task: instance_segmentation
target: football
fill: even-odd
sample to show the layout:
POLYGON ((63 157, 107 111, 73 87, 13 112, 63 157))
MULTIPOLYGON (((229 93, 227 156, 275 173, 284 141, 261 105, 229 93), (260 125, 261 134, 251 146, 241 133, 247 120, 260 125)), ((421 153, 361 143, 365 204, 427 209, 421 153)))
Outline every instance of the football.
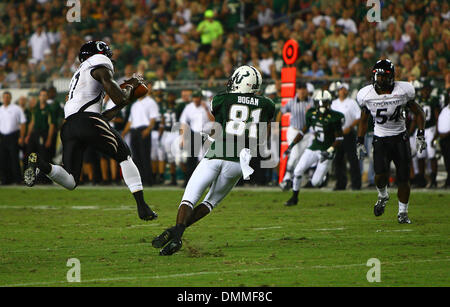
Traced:
MULTIPOLYGON (((133 98, 136 99, 137 99, 144 96, 148 93, 148 89, 146 85, 141 83, 137 88, 136 87, 133 93, 133 98)), ((129 83, 125 82, 120 85, 121 88, 125 88, 125 86, 129 83)))

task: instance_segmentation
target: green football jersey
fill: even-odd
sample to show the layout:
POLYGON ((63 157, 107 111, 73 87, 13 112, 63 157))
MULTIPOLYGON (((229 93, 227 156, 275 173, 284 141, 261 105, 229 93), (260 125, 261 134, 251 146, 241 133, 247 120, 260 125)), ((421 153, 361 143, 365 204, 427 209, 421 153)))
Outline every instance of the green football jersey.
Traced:
POLYGON ((259 125, 253 123, 271 123, 275 114, 275 105, 272 100, 266 97, 252 94, 227 93, 216 95, 212 100, 211 105, 212 113, 215 117, 215 122, 220 124, 222 132, 220 136, 215 138, 215 140, 205 157, 235 161, 239 161, 239 155, 240 151, 243 147, 248 148, 254 144, 260 144, 259 135, 259 125))
POLYGON ((176 111, 175 107, 169 107, 165 105, 161 107, 161 114, 164 119, 164 130, 167 131, 171 131, 173 126, 174 126, 177 121, 176 111))
POLYGON ((434 97, 429 97, 431 98, 425 99, 427 100, 418 98, 418 102, 422 108, 425 114, 425 128, 427 128, 435 126, 437 122, 437 119, 435 115, 435 111, 440 109, 439 101, 438 99, 434 97))
POLYGON ((306 116, 306 124, 308 128, 313 128, 315 136, 311 146, 310 145, 309 149, 314 150, 326 151, 335 141, 335 131, 342 131, 342 126, 345 120, 344 116, 342 113, 331 110, 328 111, 324 114, 322 114, 314 108, 312 108, 307 111, 306 116))

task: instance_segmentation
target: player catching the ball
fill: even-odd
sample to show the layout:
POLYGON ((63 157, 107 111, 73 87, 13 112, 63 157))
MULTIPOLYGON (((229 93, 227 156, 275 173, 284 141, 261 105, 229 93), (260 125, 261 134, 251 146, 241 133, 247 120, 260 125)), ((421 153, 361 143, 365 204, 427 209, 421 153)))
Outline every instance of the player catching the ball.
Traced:
POLYGON ((364 139, 367 129, 369 114, 374 118, 373 158, 374 160, 375 182, 378 192, 378 200, 374 207, 374 216, 383 215, 389 196, 387 189, 390 173, 390 164, 392 160, 396 168, 396 181, 398 188, 397 192, 399 208, 397 219, 399 223, 411 223, 408 214, 408 208, 410 193, 410 185, 409 181, 411 158, 409 139, 408 133, 406 129, 404 112, 407 107, 415 116, 418 128, 416 145, 419 153, 426 149, 426 144, 424 136, 425 118, 424 112, 418 103, 414 101, 415 95, 415 90, 412 83, 394 80, 395 76, 394 64, 388 60, 378 60, 372 69, 373 83, 360 89, 357 95, 357 100, 362 109, 361 119, 358 129, 357 152, 359 159, 367 154, 364 144, 364 139))
POLYGON ((25 184, 31 187, 35 184, 38 172, 43 172, 50 179, 69 190, 74 190, 80 179, 84 151, 89 146, 115 159, 120 165, 125 182, 136 200, 139 217, 144 220, 154 220, 157 216, 144 201, 142 184, 139 172, 131 157, 130 150, 117 131, 110 126, 108 122, 124 107, 140 95, 146 94, 143 84, 143 80, 138 76, 127 80, 123 90, 113 78, 114 67, 111 61, 112 52, 107 44, 101 41, 89 41, 82 46, 78 56, 81 63, 71 80, 68 98, 64 108, 65 120, 61 130, 61 138, 63 149, 63 166, 54 165, 42 160, 34 152, 29 155, 27 168, 24 173, 25 184), (101 114, 102 103, 105 91, 117 106, 101 114))
POLYGON ((182 236, 186 228, 207 215, 217 206, 232 189, 242 176, 248 166, 249 158, 247 154, 248 161, 244 156, 249 147, 250 139, 257 143, 261 141, 259 137, 258 123, 267 123, 269 129, 275 110, 275 105, 268 97, 256 95, 260 88, 262 80, 260 72, 252 66, 245 65, 237 68, 229 79, 227 93, 216 95, 211 102, 212 113, 215 118, 216 129, 220 126, 221 133, 216 133, 217 137, 209 150, 194 171, 187 185, 179 207, 175 226, 167 229, 152 241, 153 248, 162 248, 159 255, 171 255, 179 250, 182 246, 182 236), (196 206, 202 195, 209 186, 209 191, 203 201, 196 206), (245 148, 239 149, 238 140, 245 141, 245 148))

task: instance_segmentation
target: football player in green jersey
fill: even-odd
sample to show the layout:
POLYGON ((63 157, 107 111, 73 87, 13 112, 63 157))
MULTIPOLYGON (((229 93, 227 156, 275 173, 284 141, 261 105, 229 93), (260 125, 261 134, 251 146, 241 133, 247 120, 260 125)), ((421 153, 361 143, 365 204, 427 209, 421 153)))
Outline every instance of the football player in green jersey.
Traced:
POLYGON ((172 131, 172 129, 175 125, 177 121, 176 112, 176 107, 175 103, 176 97, 175 93, 171 92, 167 93, 166 103, 162 105, 160 111, 162 116, 162 120, 161 125, 165 128, 161 138, 160 143, 162 145, 163 155, 163 159, 162 163, 164 163, 162 169, 165 170, 165 162, 169 163, 171 179, 170 184, 175 186, 177 185, 176 178, 176 168, 174 150, 172 150, 172 147, 175 143, 175 141, 178 137, 180 133, 172 131))
POLYGON ((437 128, 437 121, 440 112, 439 97, 431 97, 432 87, 429 80, 420 81, 416 80, 413 84, 418 95, 416 97, 416 101, 422 108, 425 114, 425 132, 424 134, 427 145, 426 149, 421 152, 417 152, 418 164, 418 174, 417 183, 418 187, 426 187, 425 172, 426 160, 429 159, 431 167, 430 181, 428 185, 429 188, 434 188, 438 185, 436 184, 437 168, 437 164, 435 142, 438 136, 436 126, 437 128))
POLYGON ((167 229, 152 241, 153 248, 162 248, 159 255, 170 255, 178 251, 182 245, 182 236, 186 228, 205 216, 214 209, 232 189, 244 173, 244 179, 248 178, 249 147, 240 149, 238 144, 255 144, 251 142, 264 142, 258 138, 261 127, 265 124, 269 126, 274 116, 275 110, 274 103, 268 98, 256 94, 260 88, 262 80, 260 72, 252 66, 244 65, 236 69, 229 80, 227 91, 214 97, 211 103, 212 114, 215 119, 213 136, 215 140, 208 152, 195 169, 187 185, 179 207, 175 226, 167 229), (196 206, 202 195, 209 186, 209 191, 201 203, 196 206), (242 143, 241 138, 245 139, 242 143))
POLYGON ((295 144, 299 142, 310 128, 314 131, 314 139, 310 147, 305 150, 294 170, 293 191, 293 196, 284 204, 287 206, 297 205, 299 189, 301 182, 301 178, 305 172, 312 166, 317 163, 316 169, 311 180, 312 186, 319 186, 322 182, 330 167, 335 154, 336 147, 339 146, 343 139, 342 126, 344 119, 344 115, 331 109, 330 107, 332 98, 331 94, 325 90, 321 90, 315 94, 313 98, 314 104, 314 108, 309 109, 306 114, 306 124, 284 153, 285 156, 289 155, 291 150, 295 144))

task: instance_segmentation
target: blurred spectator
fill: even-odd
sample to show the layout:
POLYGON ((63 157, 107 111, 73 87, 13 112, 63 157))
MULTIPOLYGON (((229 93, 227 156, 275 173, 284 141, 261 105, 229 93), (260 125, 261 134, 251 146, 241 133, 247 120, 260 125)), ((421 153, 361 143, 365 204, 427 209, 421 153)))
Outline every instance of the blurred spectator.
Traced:
POLYGON ((188 152, 188 156, 186 164, 186 168, 185 185, 186 185, 197 165, 197 162, 202 158, 204 153, 201 152, 202 140, 202 136, 206 123, 215 120, 210 111, 210 108, 203 99, 202 94, 200 90, 195 90, 192 95, 192 102, 185 107, 180 117, 181 129, 181 133, 183 136, 183 149, 188 152))
POLYGON ((347 185, 346 164, 347 160, 350 165, 350 171, 353 191, 361 189, 361 174, 358 159, 356 155, 356 128, 361 116, 361 111, 358 104, 355 100, 348 97, 349 85, 346 83, 340 83, 338 87, 338 98, 332 102, 331 109, 341 113, 345 116, 345 121, 342 126, 344 139, 341 145, 336 150, 336 155, 333 162, 335 167, 336 183, 335 190, 345 190, 347 185))
POLYGON ((2 95, 2 104, 0 107, 0 180, 1 184, 6 184, 13 183, 20 184, 22 181, 22 174, 19 162, 19 146, 22 146, 24 141, 26 119, 23 110, 17 105, 11 103, 12 99, 11 92, 5 91, 2 95))
MULTIPOLYGON (((56 128, 56 120, 55 115, 51 108, 47 103, 48 97, 48 93, 47 89, 40 89, 38 99, 38 104, 31 113, 31 121, 28 126, 27 135, 25 140, 26 146, 26 156, 33 152, 37 152, 45 161, 52 161, 53 157, 53 143, 57 139, 53 136, 57 133, 56 128)), ((50 181, 45 175, 39 174, 40 181, 44 183, 50 183, 50 181)))
POLYGON ((208 52, 211 47, 212 40, 218 39, 223 33, 223 27, 219 21, 213 19, 215 13, 211 10, 207 10, 204 14, 205 19, 197 26, 197 30, 200 34, 201 40, 201 50, 208 52))
POLYGON ((36 26, 36 30, 30 38, 28 44, 28 45, 31 49, 31 54, 33 59, 39 61, 43 60, 44 56, 44 52, 49 49, 50 49, 51 45, 51 41, 47 33, 44 28, 43 23, 42 25, 41 23, 36 26))
POLYGON ((133 159, 140 172, 143 184, 152 186, 153 182, 151 163, 149 162, 151 154, 151 132, 156 122, 156 119, 160 117, 158 107, 154 99, 147 95, 140 98, 132 105, 128 122, 122 133, 123 138, 129 131, 131 135, 131 148, 133 159))

